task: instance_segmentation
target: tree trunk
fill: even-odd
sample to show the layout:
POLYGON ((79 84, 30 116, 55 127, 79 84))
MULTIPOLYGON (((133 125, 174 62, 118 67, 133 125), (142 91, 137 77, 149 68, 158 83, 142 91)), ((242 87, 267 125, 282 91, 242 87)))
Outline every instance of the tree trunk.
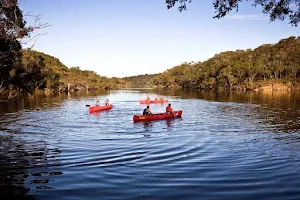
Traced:
POLYGON ((5 87, 3 85, 4 81, 2 81, 0 85, 0 94, 1 94, 5 87))
POLYGON ((19 91, 14 90, 10 90, 9 93, 9 97, 8 95, 7 101, 9 101, 11 99, 16 97, 16 95, 17 97, 19 93, 17 92, 19 91))

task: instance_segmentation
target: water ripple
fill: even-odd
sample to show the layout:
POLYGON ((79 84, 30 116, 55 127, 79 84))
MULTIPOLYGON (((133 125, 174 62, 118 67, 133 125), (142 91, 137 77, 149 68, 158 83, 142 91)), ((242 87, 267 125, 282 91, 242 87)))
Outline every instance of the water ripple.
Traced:
MULTIPOLYGON (((300 136, 299 109, 291 108, 273 104, 255 102, 247 103, 243 100, 236 102, 229 102, 184 98, 177 95, 167 96, 174 108, 183 110, 183 118, 179 119, 144 123, 133 123, 132 116, 141 112, 146 105, 141 105, 136 101, 145 97, 146 93, 127 90, 125 91, 114 91, 103 96, 83 97, 71 97, 67 100, 48 103, 43 102, 34 107, 31 103, 28 108, 24 107, 18 111, 0 113, 0 173, 1 191, 12 191, 24 197, 40 199, 150 199, 300 199, 299 174, 300 153, 299 148, 300 136), (90 105, 97 99, 104 101, 108 96, 115 107, 110 110, 89 115, 86 105, 90 105)), ((151 105, 152 112, 160 112, 165 109, 165 105, 151 105)))

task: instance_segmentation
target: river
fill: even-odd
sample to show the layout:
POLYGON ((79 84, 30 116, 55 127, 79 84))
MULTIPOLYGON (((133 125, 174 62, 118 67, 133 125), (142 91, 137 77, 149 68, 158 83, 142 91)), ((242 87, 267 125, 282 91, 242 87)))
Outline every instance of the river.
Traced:
MULTIPOLYGON (((254 199, 300 199, 300 94, 288 92, 261 93, 249 92, 207 92, 176 90, 139 90, 130 89, 113 91, 63 95, 48 97, 39 96, 18 99, 12 102, 0 105, 0 199, 64 199, 68 200, 101 199, 254 199), (144 99, 148 93, 152 97, 163 95, 169 100, 175 110, 183 110, 182 119, 155 121, 147 123, 133 123, 133 114, 141 114, 145 106, 138 103, 138 99, 144 99), (91 105, 99 99, 103 103, 108 97, 114 105, 113 109, 89 115, 87 105, 91 105)), ((150 105, 151 112, 160 112, 165 110, 166 105, 150 105)))

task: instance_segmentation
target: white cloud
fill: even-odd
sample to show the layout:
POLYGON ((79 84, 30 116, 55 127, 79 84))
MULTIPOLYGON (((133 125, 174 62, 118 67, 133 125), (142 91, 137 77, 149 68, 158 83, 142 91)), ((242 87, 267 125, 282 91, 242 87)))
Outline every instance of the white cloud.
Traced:
POLYGON ((268 17, 262 14, 253 14, 251 15, 230 15, 226 17, 225 18, 225 19, 238 20, 268 20, 268 17))

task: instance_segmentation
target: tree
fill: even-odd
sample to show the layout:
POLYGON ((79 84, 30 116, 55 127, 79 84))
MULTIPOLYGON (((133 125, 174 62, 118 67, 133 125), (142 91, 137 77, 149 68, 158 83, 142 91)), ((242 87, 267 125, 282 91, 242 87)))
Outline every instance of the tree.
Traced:
POLYGON ((195 64, 184 63, 155 76, 149 82, 156 86, 169 87, 174 87, 209 89, 224 87, 228 87, 231 89, 252 89, 262 84, 267 84, 274 81, 292 81, 293 78, 298 78, 300 75, 300 37, 291 37, 289 38, 280 40, 277 44, 269 45, 263 45, 253 50, 250 49, 246 50, 229 51, 218 54, 206 61, 195 64))
POLYGON ((39 56, 32 56, 28 58, 24 56, 23 57, 23 65, 25 66, 16 71, 16 76, 15 81, 18 81, 18 84, 14 84, 20 87, 18 88, 24 90, 32 94, 33 93, 35 89, 42 89, 41 86, 46 87, 46 78, 44 58, 43 57, 38 55, 39 56), (25 62, 24 61, 25 59, 28 59, 25 62))
POLYGON ((20 55, 21 45, 17 39, 22 38, 26 35, 28 30, 25 27, 25 21, 23 20, 23 16, 22 12, 19 8, 16 0, 0 0, 0 82, 3 88, 5 86, 9 78, 9 73, 11 69, 15 66, 17 61, 20 61, 21 53, 20 55))
MULTIPOLYGON (((39 16, 35 16, 35 26, 26 26, 26 22, 24 18, 23 12, 20 10, 19 5, 21 1, 17 0, 0 0, 0 94, 4 89, 8 88, 8 84, 12 84, 14 89, 20 89, 19 85, 16 85, 16 83, 21 83, 21 81, 16 79, 21 77, 16 76, 16 72, 26 71, 23 67, 22 61, 21 42, 24 44, 24 38, 30 38, 30 33, 35 29, 39 28, 43 28, 49 26, 46 24, 41 24, 39 16)), ((31 38, 32 39, 37 36, 31 38)))
MULTIPOLYGON (((262 6, 262 13, 269 15, 270 21, 280 20, 284 20, 285 18, 289 18, 289 23, 294 26, 297 26, 300 21, 300 0, 213 0, 213 5, 216 12, 215 18, 221 18, 225 16, 230 12, 234 10, 238 11, 240 3, 244 1, 252 1, 254 6, 262 6)), ((179 4, 178 8, 180 12, 187 9, 187 3, 191 3, 191 0, 166 0, 167 8, 169 9, 173 7, 177 4, 179 4)))

